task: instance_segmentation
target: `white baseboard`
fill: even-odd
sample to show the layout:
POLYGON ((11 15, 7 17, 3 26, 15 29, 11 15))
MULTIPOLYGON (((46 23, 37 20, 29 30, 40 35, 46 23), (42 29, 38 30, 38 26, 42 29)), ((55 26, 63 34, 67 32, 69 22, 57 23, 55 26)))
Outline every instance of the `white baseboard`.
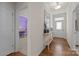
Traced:
POLYGON ((41 49, 38 55, 39 56, 45 48, 45 45, 42 50, 41 49))
POLYGON ((75 48, 76 49, 70 49, 75 51, 76 51, 76 52, 78 55, 79 57, 79 50, 75 48))
POLYGON ((79 50, 77 49, 75 50, 79 57, 79 50))

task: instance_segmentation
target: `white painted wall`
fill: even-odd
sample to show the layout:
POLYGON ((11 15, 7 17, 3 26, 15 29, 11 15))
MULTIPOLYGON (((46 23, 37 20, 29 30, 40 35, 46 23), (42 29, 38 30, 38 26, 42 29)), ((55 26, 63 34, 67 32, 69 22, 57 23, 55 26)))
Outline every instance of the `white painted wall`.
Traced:
POLYGON ((14 27, 13 21, 14 23, 14 19, 12 15, 12 14, 14 11, 14 7, 13 3, 4 2, 0 2, 0 55, 6 55, 14 51, 14 28, 13 25, 14 27))
POLYGON ((72 50, 73 49, 75 48, 76 41, 75 43, 76 39, 74 36, 75 36, 74 33, 74 24, 73 13, 72 15, 73 11, 78 3, 76 2, 72 3, 70 3, 68 7, 67 14, 67 40, 72 50))
POLYGON ((43 37, 44 23, 44 13, 43 4, 39 2, 40 3, 30 3, 28 4, 29 16, 28 27, 28 31, 27 44, 27 55, 29 55, 36 56, 40 54, 44 47, 43 46, 43 37))
MULTIPOLYGON (((77 21, 78 31, 75 32, 76 44, 74 45, 79 45, 79 4, 78 4, 75 10, 76 14, 77 15, 72 17, 77 19, 77 21)), ((75 23, 74 24, 75 26, 75 23)))

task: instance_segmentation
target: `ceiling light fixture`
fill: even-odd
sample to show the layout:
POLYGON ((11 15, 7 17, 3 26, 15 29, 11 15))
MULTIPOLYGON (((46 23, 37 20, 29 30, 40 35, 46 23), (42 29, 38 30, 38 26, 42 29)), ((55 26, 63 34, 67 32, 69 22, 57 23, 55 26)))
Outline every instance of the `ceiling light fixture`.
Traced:
POLYGON ((57 6, 55 6, 55 9, 60 9, 61 8, 61 4, 60 6, 59 2, 57 2, 57 6))

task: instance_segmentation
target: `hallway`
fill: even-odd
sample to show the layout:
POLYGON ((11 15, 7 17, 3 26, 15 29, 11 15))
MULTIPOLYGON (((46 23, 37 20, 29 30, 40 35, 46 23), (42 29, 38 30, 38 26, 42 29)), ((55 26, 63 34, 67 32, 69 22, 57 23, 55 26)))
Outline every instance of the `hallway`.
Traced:
POLYGON ((49 50, 46 48, 44 49, 40 55, 41 56, 77 56, 77 53, 76 52, 71 50, 69 46, 67 41, 65 39, 61 38, 57 38, 55 37, 50 45, 50 49, 49 50))
POLYGON ((0 24, 0 28, 1 26, 0 33, 0 56, 7 56, 5 55, 12 56, 43 56, 71 56, 75 56, 79 55, 79 12, 79 3, 77 2, 39 2, 41 3, 37 2, 38 3, 34 2, 30 3, 31 2, 0 2, 0 19, 1 17, 0 24), (46 47, 47 46, 49 47, 46 47))

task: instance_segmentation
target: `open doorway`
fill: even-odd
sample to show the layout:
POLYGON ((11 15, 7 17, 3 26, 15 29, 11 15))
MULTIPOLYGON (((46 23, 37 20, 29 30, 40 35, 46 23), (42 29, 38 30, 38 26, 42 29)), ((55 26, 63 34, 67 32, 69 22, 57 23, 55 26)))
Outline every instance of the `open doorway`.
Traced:
POLYGON ((27 45, 26 47, 27 43, 26 45, 27 35, 27 20, 28 20, 26 16, 18 16, 19 18, 19 44, 20 52, 24 54, 25 56, 26 54, 26 53, 27 47, 26 49, 27 45))
POLYGON ((54 26, 53 24, 54 27, 53 30, 54 28, 54 37, 65 38, 66 40, 66 13, 62 13, 54 15, 53 14, 54 19, 53 17, 54 22, 54 26))
POLYGON ((19 16, 19 37, 22 38, 26 37, 27 35, 27 17, 21 16, 19 16))

